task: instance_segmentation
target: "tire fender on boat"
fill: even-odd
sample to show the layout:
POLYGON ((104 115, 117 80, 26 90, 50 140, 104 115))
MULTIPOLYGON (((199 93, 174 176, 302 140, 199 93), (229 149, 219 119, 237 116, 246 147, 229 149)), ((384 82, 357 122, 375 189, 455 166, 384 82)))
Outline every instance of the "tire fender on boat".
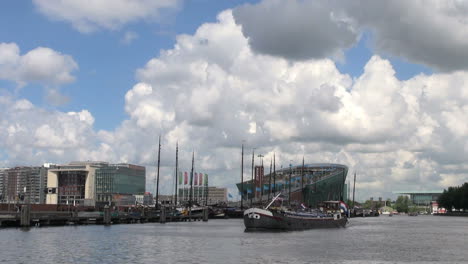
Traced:
POLYGON ((260 219, 260 215, 255 213, 251 213, 247 216, 250 218, 256 219, 260 219))

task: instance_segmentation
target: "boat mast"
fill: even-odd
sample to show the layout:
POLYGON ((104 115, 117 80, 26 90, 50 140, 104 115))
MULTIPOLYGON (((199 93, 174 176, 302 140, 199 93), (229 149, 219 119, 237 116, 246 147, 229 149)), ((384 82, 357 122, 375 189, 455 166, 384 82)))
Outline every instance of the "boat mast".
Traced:
POLYGON ((175 177, 175 204, 173 205, 177 206, 178 196, 178 142, 176 142, 176 160, 175 177))
POLYGON ((264 173, 263 158, 264 156, 260 154, 258 156, 261 160, 261 166, 258 172, 258 174, 259 180, 258 180, 260 187, 260 197, 259 201, 261 205, 262 204, 263 190, 263 177, 264 173))
POLYGON ((161 136, 159 136, 158 150, 158 154, 157 171, 157 177, 156 194, 156 206, 155 204, 156 210, 159 206, 158 207, 159 195, 159 182, 160 164, 160 160, 161 140, 161 136))
MULTIPOLYGON (((251 172, 252 176, 251 174, 252 184, 253 188, 256 188, 256 183, 254 177, 254 147, 252 150, 252 170, 251 172)), ((252 207, 253 203, 253 196, 255 196, 256 192, 256 189, 253 189, 252 191, 253 195, 251 195, 250 198, 250 207, 252 207)))
POLYGON ((274 170, 273 175, 273 191, 275 192, 273 192, 275 195, 276 191, 276 177, 275 162, 275 154, 274 152, 273 163, 273 172, 274 170))
POLYGON ((353 193, 353 210, 355 206, 355 190, 356 176, 356 171, 354 174, 354 178, 353 193))
POLYGON ((303 188, 304 172, 304 157, 303 155, 303 159, 301 171, 301 195, 302 201, 300 202, 304 203, 304 192, 303 188))
POLYGON ((268 201, 270 200, 271 190, 271 186, 272 170, 272 165, 273 161, 271 157, 270 165, 269 180, 268 196, 268 201))
POLYGON ((243 144, 242 142, 241 153, 241 210, 243 210, 243 199, 244 191, 243 174, 243 170, 244 166, 243 164, 244 148, 243 144))
POLYGON ((192 157, 192 165, 190 177, 190 183, 189 200, 189 208, 193 207, 192 206, 193 187, 193 181, 194 165, 194 152, 193 150, 192 157))
POLYGON ((292 169, 292 159, 290 162, 290 167, 289 182, 289 194, 288 196, 289 206, 291 206, 291 185, 292 169))
POLYGON ((208 186, 208 174, 205 174, 206 179, 205 184, 205 206, 207 206, 208 200, 209 191, 208 186))

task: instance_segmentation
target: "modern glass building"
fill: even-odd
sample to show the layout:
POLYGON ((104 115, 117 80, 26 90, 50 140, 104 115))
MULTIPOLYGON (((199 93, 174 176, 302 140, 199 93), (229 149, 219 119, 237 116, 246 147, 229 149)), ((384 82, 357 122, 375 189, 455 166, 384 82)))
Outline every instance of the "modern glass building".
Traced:
POLYGON ((431 190, 429 191, 397 191, 393 192, 394 194, 407 195, 408 195, 410 200, 414 205, 421 206, 428 206, 437 201, 439 197, 443 192, 444 191, 437 191, 431 190))
POLYGON ((257 202, 268 200, 268 196, 272 197, 273 194, 281 192, 287 201, 289 198, 289 193, 291 193, 291 203, 303 203, 307 206, 316 207, 320 202, 330 200, 344 200, 347 196, 347 186, 345 183, 348 171, 348 167, 340 164, 322 163, 310 164, 282 168, 274 173, 268 174, 263 176, 261 168, 255 170, 255 180, 246 181, 242 184, 238 182, 237 187, 244 200, 248 200, 253 199, 257 202))
POLYGON ((96 189, 97 201, 102 202, 107 202, 112 201, 112 194, 143 194, 145 191, 145 169, 144 167, 128 164, 109 164, 109 166, 101 167, 96 170, 96 189))
POLYGON ((47 176, 48 180, 47 185, 47 204, 65 204, 94 206, 98 203, 112 203, 114 198, 126 195, 141 194, 145 192, 145 188, 146 176, 145 167, 129 164, 110 164, 106 162, 75 162, 65 165, 58 165, 48 170, 47 176))

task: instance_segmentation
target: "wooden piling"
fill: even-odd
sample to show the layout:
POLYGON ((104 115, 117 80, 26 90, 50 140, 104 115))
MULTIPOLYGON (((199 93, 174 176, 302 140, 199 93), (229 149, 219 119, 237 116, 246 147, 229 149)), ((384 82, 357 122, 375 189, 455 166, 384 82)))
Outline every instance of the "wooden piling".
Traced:
POLYGON ((31 221, 30 212, 30 205, 23 205, 21 206, 20 217, 20 226, 23 227, 29 227, 30 225, 30 219, 31 221))
POLYGON ((203 210, 203 220, 204 222, 208 221, 208 217, 209 213, 208 207, 204 207, 203 210))
POLYGON ((110 209, 108 205, 106 205, 104 206, 103 223, 106 225, 110 225, 111 223, 111 216, 110 209))
POLYGON ((160 210, 160 215, 159 219, 160 217, 159 222, 161 223, 165 223, 166 221, 166 207, 164 206, 162 206, 160 210))

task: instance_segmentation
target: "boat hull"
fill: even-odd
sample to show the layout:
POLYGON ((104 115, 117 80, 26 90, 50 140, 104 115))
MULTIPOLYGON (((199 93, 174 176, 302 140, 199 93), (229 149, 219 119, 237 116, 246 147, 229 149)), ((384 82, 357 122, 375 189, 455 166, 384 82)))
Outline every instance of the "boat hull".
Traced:
POLYGON ((245 231, 261 231, 276 230, 280 231, 295 230, 301 230, 325 228, 338 228, 345 227, 348 220, 346 217, 337 216, 333 217, 313 217, 302 215, 288 214, 288 213, 271 210, 267 210, 256 208, 252 208, 245 211, 244 216, 245 231))

